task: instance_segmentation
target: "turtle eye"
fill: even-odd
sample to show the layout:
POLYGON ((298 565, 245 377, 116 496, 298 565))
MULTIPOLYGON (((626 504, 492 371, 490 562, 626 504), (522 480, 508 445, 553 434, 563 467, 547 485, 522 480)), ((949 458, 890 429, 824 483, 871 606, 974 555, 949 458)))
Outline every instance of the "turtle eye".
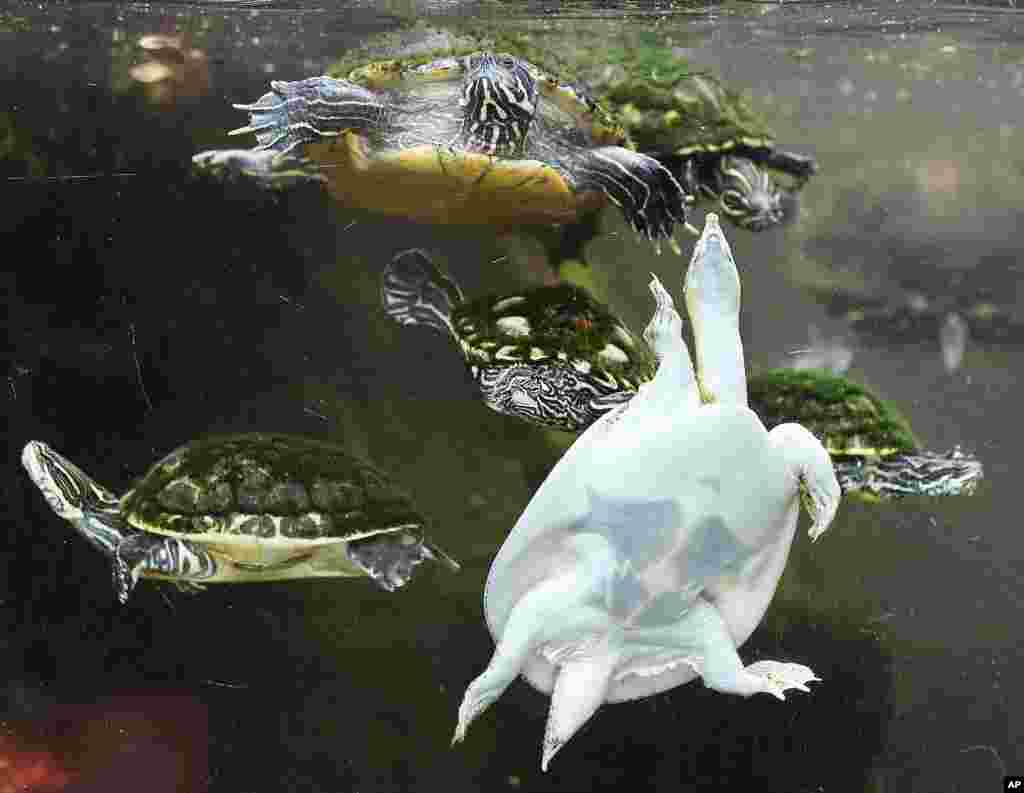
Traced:
POLYGON ((721 205, 724 211, 728 214, 734 215, 743 214, 750 210, 747 200, 739 191, 733 190, 727 190, 722 193, 720 200, 721 205))

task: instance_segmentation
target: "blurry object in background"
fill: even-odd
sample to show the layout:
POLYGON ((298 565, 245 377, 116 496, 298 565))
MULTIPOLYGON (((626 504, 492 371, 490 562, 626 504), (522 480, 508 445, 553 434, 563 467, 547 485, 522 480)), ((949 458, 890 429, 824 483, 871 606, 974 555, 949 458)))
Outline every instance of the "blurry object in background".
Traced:
POLYGON ((934 496, 971 495, 985 474, 980 460, 958 448, 944 454, 924 451, 906 419, 892 406, 867 389, 847 379, 821 371, 796 371, 780 369, 763 373, 749 380, 750 406, 769 428, 788 422, 800 423, 821 439, 834 461, 838 478, 845 494, 856 494, 868 500, 879 500, 919 495, 934 496))
POLYGON ((162 693, 124 693, 103 697, 92 703, 55 703, 32 719, 19 718, 5 721, 6 731, 0 734, 0 793, 102 793, 128 793, 139 790, 141 783, 148 793, 201 793, 207 789, 210 778, 208 756, 208 720, 206 707, 192 694, 162 693))
POLYGON ((785 367, 796 371, 813 370, 823 370, 838 375, 844 375, 851 365, 855 352, 850 339, 845 335, 839 335, 826 338, 817 326, 811 324, 808 328, 808 347, 791 351, 785 367))
MULTIPOLYGON (((845 191, 828 216, 835 220, 806 240, 788 276, 822 302, 829 316, 845 321, 855 336, 856 347, 891 347, 924 342, 937 348, 945 371, 957 372, 973 351, 1000 345, 1024 345, 1024 292, 1019 249, 1014 247, 1016 231, 1009 231, 996 242, 957 224, 944 224, 936 229, 921 216, 925 211, 914 192, 895 192, 879 197, 853 189, 845 191)), ((1024 214, 1019 214, 1017 228, 1024 228, 1024 214)))
POLYGON ((146 52, 147 60, 131 67, 128 72, 131 79, 143 86, 148 100, 157 105, 172 105, 181 100, 189 100, 202 97, 211 90, 211 82, 207 56, 203 50, 191 45, 191 37, 187 34, 170 35, 151 34, 141 37, 137 42, 138 47, 146 52))
POLYGON ((0 793, 60 793, 74 777, 61 766, 49 750, 37 748, 28 748, 14 735, 9 732, 10 727, 5 722, 5 731, 0 733, 0 793))
POLYGON ((945 367, 947 372, 954 373, 959 369, 963 359, 969 337, 969 327, 965 320, 957 313, 950 313, 945 318, 940 329, 939 338, 945 367))
POLYGON ((207 438, 176 449, 155 465, 120 499, 44 443, 30 440, 22 454, 22 464, 53 510, 112 561, 114 588, 123 604, 141 576, 169 579, 188 587, 217 582, 261 582, 311 578, 368 576, 387 592, 405 585, 423 559, 435 560, 455 571, 460 566, 420 533, 426 520, 417 512, 408 495, 378 469, 346 453, 340 446, 297 436, 253 433, 207 438))
POLYGON ((429 327, 449 337, 458 345, 486 405, 497 412, 522 419, 537 426, 575 432, 583 430, 603 414, 632 397, 640 384, 653 378, 657 362, 645 343, 628 329, 620 319, 582 287, 570 284, 534 287, 517 294, 483 297, 466 302, 459 286, 436 265, 424 251, 415 249, 399 252, 385 268, 380 293, 385 312, 399 324, 429 327))

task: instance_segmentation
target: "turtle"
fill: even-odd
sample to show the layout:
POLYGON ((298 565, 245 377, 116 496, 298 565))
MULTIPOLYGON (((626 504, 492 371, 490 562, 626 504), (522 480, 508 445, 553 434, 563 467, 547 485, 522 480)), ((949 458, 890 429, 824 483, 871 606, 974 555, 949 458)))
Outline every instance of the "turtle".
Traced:
MULTIPOLYGON (((659 248, 663 240, 679 251, 672 235, 676 225, 686 223, 688 196, 674 176, 655 159, 632 150, 624 128, 580 87, 516 55, 450 39, 443 47, 431 38, 402 57, 361 62, 360 57, 348 58, 328 74, 292 81, 272 80, 271 90, 254 103, 234 105, 250 114, 250 123, 229 134, 256 134, 257 148, 287 154, 295 151, 318 163, 332 196, 343 205, 426 222, 488 225, 507 230, 534 225, 545 227, 573 223, 611 203, 619 207, 632 228, 659 248)), ((212 162, 247 174, 250 155, 245 150, 201 151, 192 161, 200 170, 212 162)), ((273 173, 254 171, 256 178, 274 178, 273 173)))
POLYGON ((763 692, 784 700, 787 689, 810 691, 807 684, 820 678, 803 664, 764 660, 745 666, 737 652, 762 619, 780 579, 796 530, 801 501, 811 515, 810 538, 818 539, 831 523, 841 498, 829 453, 813 434, 798 424, 782 424, 769 432, 749 406, 739 325, 740 281, 731 250, 714 213, 709 213, 685 279, 685 299, 695 338, 696 372, 681 334, 682 322, 670 296, 655 275, 650 284, 657 308, 644 334, 660 359, 659 370, 634 399, 606 414, 580 435, 533 496, 494 559, 484 591, 484 613, 497 647, 485 670, 469 684, 459 708, 453 743, 463 740, 470 725, 520 674, 552 700, 543 742, 542 770, 602 704, 651 696, 699 678, 713 690, 747 697, 763 692))
MULTIPOLYGON (((441 270, 423 250, 414 249, 398 253, 384 270, 381 289, 384 311, 401 324, 427 326, 451 338, 459 347, 487 405, 495 411, 546 429, 579 432, 636 395, 642 385, 653 379, 658 363, 646 342, 634 334, 622 320, 580 286, 565 284, 529 288, 517 294, 490 295, 466 302, 459 285, 441 270)), ((975 491, 985 472, 978 458, 957 448, 943 454, 923 450, 906 419, 873 391, 839 374, 822 370, 773 368, 748 377, 748 404, 769 427, 789 420, 801 423, 822 440, 832 455, 844 493, 868 500, 883 500, 912 495, 968 495, 975 491)))
POLYGON ((183 582, 188 586, 219 582, 260 582, 306 578, 368 576, 387 592, 403 586, 423 559, 435 560, 455 571, 460 565, 421 534, 425 521, 410 499, 386 474, 338 445, 301 436, 272 433, 247 433, 208 437, 183 445, 161 459, 123 496, 117 497, 44 442, 27 442, 21 457, 24 467, 53 510, 112 561, 115 593, 125 604, 140 576, 183 582))
POLYGON ((610 409, 630 398, 640 384, 653 378, 657 363, 649 348, 608 307, 595 299, 584 287, 569 283, 528 288, 517 294, 491 295, 466 302, 460 286, 439 268, 423 249, 408 249, 395 255, 382 274, 381 295, 384 311, 399 324, 429 327, 450 337, 458 345, 486 405, 499 413, 521 418, 537 426, 572 432, 581 431, 610 409))
POLYGON ((638 148, 668 166, 689 193, 714 205, 715 210, 739 227, 751 231, 765 231, 793 218, 796 195, 819 169, 815 158, 779 149, 765 119, 754 110, 741 91, 731 88, 712 73, 686 74, 677 78, 658 78, 631 67, 628 60, 617 68, 603 71, 593 85, 594 93, 619 114, 638 148))
MULTIPOLYGON (((493 49, 538 65, 549 74, 556 74, 605 117, 604 127, 619 126, 630 146, 666 165, 688 193, 740 227, 751 231, 765 231, 794 218, 795 198, 819 167, 814 157, 780 149, 767 118, 755 108, 746 92, 725 82, 708 68, 691 62, 673 41, 677 35, 623 26, 619 20, 535 19, 516 20, 482 17, 448 20, 449 30, 422 23, 384 35, 379 43, 367 43, 370 52, 405 46, 405 52, 415 51, 415 45, 445 49, 493 49)), ((331 73, 347 73, 358 61, 358 57, 342 57, 331 73)), ((585 219, 593 223, 596 214, 590 213, 585 219)))
POLYGON ((885 499, 914 495, 940 496, 973 494, 983 476, 983 465, 976 457, 957 448, 943 454, 923 450, 906 419, 891 405, 866 388, 845 377, 821 370, 772 369, 749 381, 749 403, 767 427, 772 427, 785 422, 799 422, 820 438, 832 456, 843 493, 856 493, 866 499, 885 499))

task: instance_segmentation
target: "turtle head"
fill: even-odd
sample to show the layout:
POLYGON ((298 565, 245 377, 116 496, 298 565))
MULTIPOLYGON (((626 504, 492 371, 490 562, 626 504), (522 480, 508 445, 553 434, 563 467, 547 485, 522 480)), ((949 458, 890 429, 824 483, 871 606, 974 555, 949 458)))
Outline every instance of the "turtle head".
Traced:
POLYGON ((463 135, 467 149, 488 154, 508 154, 521 150, 536 112, 538 95, 536 82, 528 67, 521 61, 510 55, 482 52, 468 56, 463 91, 460 102, 463 112, 463 135))
POLYGON ((90 508, 98 506, 111 508, 117 505, 116 497, 97 483, 74 464, 41 441, 29 441, 22 452, 22 463, 31 479, 40 490, 50 507, 61 517, 72 522, 80 521, 90 508))
POLYGON ((769 170, 746 158, 726 155, 722 157, 715 172, 716 190, 721 211, 739 227, 752 231, 762 231, 782 223, 787 219, 787 192, 780 187, 769 170))

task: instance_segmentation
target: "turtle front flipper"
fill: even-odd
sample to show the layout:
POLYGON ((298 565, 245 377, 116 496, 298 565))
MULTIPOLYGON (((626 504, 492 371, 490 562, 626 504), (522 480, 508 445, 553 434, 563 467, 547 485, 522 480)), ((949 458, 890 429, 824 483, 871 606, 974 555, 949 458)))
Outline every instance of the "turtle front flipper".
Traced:
POLYGON ((451 323, 452 311, 465 300, 457 283, 443 273, 425 252, 419 249, 410 249, 396 254, 382 273, 381 298, 385 312, 398 323, 404 325, 420 325, 432 328, 442 333, 449 333, 458 342, 458 337, 451 323))
POLYGON ((222 183, 241 178, 250 179, 262 187, 284 190, 298 184, 311 183, 322 183, 324 179, 317 164, 305 158, 270 150, 225 149, 204 151, 193 156, 192 160, 194 173, 208 176, 222 183))
POLYGON ((113 583, 119 602, 125 604, 139 579, 146 572, 177 579, 210 579, 216 574, 218 567, 214 557, 207 551, 194 543, 166 536, 139 533, 125 537, 116 547, 113 557, 113 583))
POLYGON ((297 81, 271 81, 271 90, 254 103, 233 105, 237 109, 248 111, 250 115, 250 125, 230 131, 231 136, 255 132, 259 149, 271 149, 280 153, 287 153, 301 145, 338 137, 348 131, 365 131, 382 128, 387 118, 387 106, 372 92, 354 83, 324 76, 320 76, 297 81))
POLYGON ((677 253, 679 249, 672 237, 675 224, 687 224, 687 194, 672 174, 655 159, 619 146, 605 146, 580 152, 569 168, 577 191, 595 190, 604 193, 612 203, 619 207, 627 221, 637 233, 658 244, 665 239, 677 253))

